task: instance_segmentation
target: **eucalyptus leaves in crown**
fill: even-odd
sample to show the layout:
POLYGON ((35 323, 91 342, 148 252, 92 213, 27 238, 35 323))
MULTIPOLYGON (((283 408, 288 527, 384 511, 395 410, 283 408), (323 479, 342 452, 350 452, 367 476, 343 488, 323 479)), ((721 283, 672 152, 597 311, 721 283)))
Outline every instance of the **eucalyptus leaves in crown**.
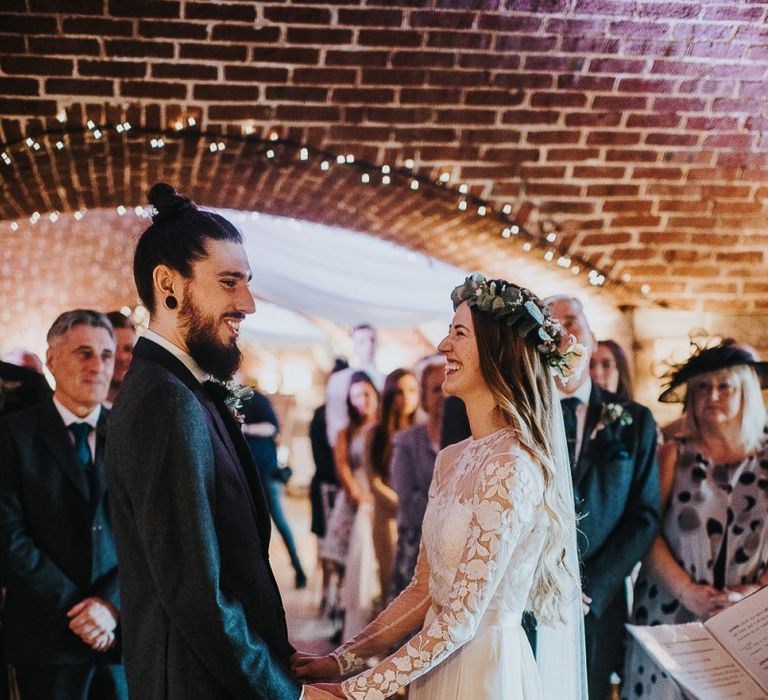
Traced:
POLYGON ((576 342, 574 337, 566 332, 558 321, 552 318, 540 299, 529 290, 503 280, 487 280, 481 273, 474 273, 465 279, 464 284, 456 287, 451 294, 454 310, 465 301, 479 310, 492 315, 502 320, 525 339, 534 330, 539 341, 537 348, 542 355, 552 374, 566 381, 580 370, 586 362, 586 352, 584 346, 576 342))

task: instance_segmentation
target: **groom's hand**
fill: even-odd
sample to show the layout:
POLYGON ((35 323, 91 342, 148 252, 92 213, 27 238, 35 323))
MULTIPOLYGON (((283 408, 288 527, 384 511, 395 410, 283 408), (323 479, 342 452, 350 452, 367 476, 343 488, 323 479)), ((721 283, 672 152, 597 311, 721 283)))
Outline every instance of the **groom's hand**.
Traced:
POLYGON ((329 655, 325 656, 316 656, 300 652, 296 652, 291 658, 291 666, 294 673, 299 679, 326 680, 336 679, 340 677, 340 672, 338 664, 335 658, 329 655))
POLYGON ((107 651, 115 641, 114 631, 117 625, 118 613, 114 606, 109 601, 94 597, 90 597, 73 606, 66 614, 70 619, 69 626, 71 630, 96 651, 107 651))
POLYGON ((304 686, 304 691, 303 696, 304 700, 327 700, 331 698, 345 698, 338 684, 318 684, 304 686))

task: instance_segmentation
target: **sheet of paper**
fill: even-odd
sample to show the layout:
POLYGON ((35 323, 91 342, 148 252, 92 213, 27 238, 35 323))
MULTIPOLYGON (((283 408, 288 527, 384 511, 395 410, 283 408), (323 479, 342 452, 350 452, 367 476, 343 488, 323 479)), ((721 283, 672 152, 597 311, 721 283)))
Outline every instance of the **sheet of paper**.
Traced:
POLYGON ((726 651, 701 623, 691 623, 683 625, 664 625, 649 627, 626 626, 629 630, 643 645, 659 666, 673 677, 686 691, 699 700, 758 700, 766 698, 766 694, 726 651))
POLYGON ((768 588, 764 588, 708 620, 705 626, 757 681, 762 686, 767 689, 766 696, 768 696, 768 588))

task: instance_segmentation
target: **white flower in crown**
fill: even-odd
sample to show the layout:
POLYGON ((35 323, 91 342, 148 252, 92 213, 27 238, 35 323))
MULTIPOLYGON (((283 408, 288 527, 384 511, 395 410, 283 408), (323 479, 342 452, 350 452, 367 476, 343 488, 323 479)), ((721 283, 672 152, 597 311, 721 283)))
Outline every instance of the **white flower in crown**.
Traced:
POLYGON ((624 405, 617 403, 606 403, 602 405, 600 419, 590 435, 590 439, 593 439, 599 432, 612 425, 623 426, 630 426, 633 422, 632 415, 625 409, 624 405))

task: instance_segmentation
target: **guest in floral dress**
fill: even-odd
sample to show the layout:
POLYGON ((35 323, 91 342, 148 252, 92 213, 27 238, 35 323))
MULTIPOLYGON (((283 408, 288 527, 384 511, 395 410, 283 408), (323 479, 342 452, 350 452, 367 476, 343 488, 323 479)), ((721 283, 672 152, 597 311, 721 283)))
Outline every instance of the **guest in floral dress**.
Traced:
MULTIPOLYGON (((697 351, 671 374, 669 385, 659 399, 665 402, 684 401, 688 425, 687 436, 667 442, 661 447, 659 458, 663 519, 662 530, 642 566, 635 592, 634 625, 674 624, 706 619, 768 584, 768 434, 766 430, 766 412, 759 389, 768 383, 768 364, 755 361, 752 355, 726 342, 715 347, 697 351)), ((656 667, 637 642, 631 641, 626 663, 624 698, 678 699, 684 697, 675 683, 656 667)))

